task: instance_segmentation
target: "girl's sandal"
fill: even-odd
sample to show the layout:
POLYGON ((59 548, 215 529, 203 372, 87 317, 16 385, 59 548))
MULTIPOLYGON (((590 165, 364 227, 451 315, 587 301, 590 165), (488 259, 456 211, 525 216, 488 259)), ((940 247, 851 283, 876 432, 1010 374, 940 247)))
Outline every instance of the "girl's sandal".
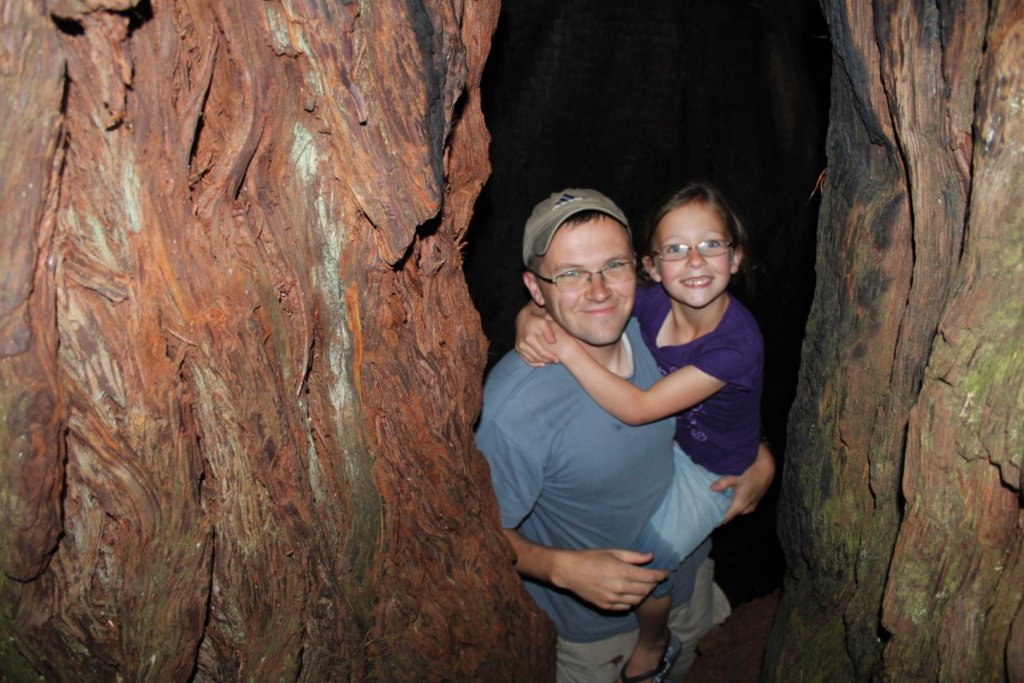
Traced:
POLYGON ((664 648, 657 668, 635 676, 620 676, 620 683, 643 683, 650 681, 653 683, 662 683, 671 667, 681 652, 681 643, 677 637, 670 632, 669 637, 664 648))

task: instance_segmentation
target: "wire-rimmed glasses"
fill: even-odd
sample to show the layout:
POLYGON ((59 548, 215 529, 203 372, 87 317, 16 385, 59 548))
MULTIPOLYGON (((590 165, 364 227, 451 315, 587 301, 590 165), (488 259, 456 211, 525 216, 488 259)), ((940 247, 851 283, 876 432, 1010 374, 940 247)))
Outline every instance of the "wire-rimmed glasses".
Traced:
POLYGON ((725 254, 733 246, 732 242, 718 239, 708 239, 700 242, 696 245, 674 244, 664 245, 660 250, 652 252, 652 256, 659 258, 664 261, 678 261, 686 259, 690 253, 691 249, 695 249, 703 257, 711 257, 725 254))
POLYGON ((591 285, 593 276, 599 274, 604 284, 616 284, 633 280, 636 276, 635 261, 631 259, 617 259, 611 261, 598 271, 592 271, 576 268, 570 269, 559 273, 549 278, 541 275, 535 271, 532 272, 539 280, 552 284, 562 292, 577 292, 585 290, 591 285))

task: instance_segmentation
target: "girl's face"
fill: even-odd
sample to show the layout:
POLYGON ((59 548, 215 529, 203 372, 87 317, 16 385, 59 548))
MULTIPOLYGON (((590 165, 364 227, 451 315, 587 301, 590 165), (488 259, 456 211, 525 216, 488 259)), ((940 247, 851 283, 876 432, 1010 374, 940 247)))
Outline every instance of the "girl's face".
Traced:
POLYGON ((691 309, 703 309, 717 302, 725 302, 723 297, 731 278, 739 269, 743 253, 731 247, 716 255, 701 255, 698 246, 703 243, 708 251, 714 252, 714 243, 732 242, 732 238, 720 216, 702 203, 693 202, 674 209, 665 215, 657 225, 652 241, 652 249, 657 255, 644 257, 644 262, 653 280, 662 284, 668 294, 675 302, 691 309), (686 256, 680 260, 665 260, 661 255, 671 257, 687 250, 686 256))

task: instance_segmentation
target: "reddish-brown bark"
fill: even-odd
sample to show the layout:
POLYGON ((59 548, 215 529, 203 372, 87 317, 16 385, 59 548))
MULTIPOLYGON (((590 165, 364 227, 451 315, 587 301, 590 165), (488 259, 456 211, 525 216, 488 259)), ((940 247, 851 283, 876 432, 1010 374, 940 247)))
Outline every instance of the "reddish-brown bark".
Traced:
POLYGON ((23 100, 2 105, 4 156, 19 169, 0 181, 4 204, 18 208, 3 230, 5 286, 0 315, 4 472, 3 660, 6 670, 33 668, 54 679, 203 680, 537 680, 551 676, 551 630, 521 589, 500 531, 486 467, 472 445, 472 424, 479 408, 485 342, 461 274, 460 245, 475 198, 488 172, 486 131, 479 105, 479 80, 497 16, 496 1, 428 1, 415 13, 405 2, 66 1, 2 4, 4 59, 18 66, 2 75, 23 100))
POLYGON ((65 63, 56 33, 32 6, 13 7, 3 4, 4 16, 11 16, 12 26, 0 26, 5 65, 0 73, 6 109, 20 108, 19 116, 0 115, 0 136, 5 164, 10 169, 22 169, 17 180, 8 172, 0 183, 0 222, 0 253, 5 255, 0 294, 0 384, 6 389, 0 393, 4 467, 8 479, 2 500, 2 572, 23 581, 39 574, 60 533, 59 491, 64 467, 59 438, 62 427, 58 381, 53 362, 57 341, 52 322, 55 312, 52 239, 55 219, 56 187, 63 156, 60 111, 65 63))

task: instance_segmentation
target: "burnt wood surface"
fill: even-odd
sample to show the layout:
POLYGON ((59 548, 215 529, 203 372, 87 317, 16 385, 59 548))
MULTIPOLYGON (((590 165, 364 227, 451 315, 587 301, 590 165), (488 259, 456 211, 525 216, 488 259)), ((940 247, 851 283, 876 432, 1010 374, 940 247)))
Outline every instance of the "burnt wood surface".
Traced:
POLYGON ((853 3, 823 1, 834 50, 833 92, 826 179, 818 232, 817 287, 804 342, 799 389, 790 417, 778 526, 789 569, 764 668, 769 680, 1024 681, 1024 515, 1022 511, 1022 439, 1024 288, 1024 118, 1021 107, 1024 54, 1024 6, 1021 2, 853 3))

